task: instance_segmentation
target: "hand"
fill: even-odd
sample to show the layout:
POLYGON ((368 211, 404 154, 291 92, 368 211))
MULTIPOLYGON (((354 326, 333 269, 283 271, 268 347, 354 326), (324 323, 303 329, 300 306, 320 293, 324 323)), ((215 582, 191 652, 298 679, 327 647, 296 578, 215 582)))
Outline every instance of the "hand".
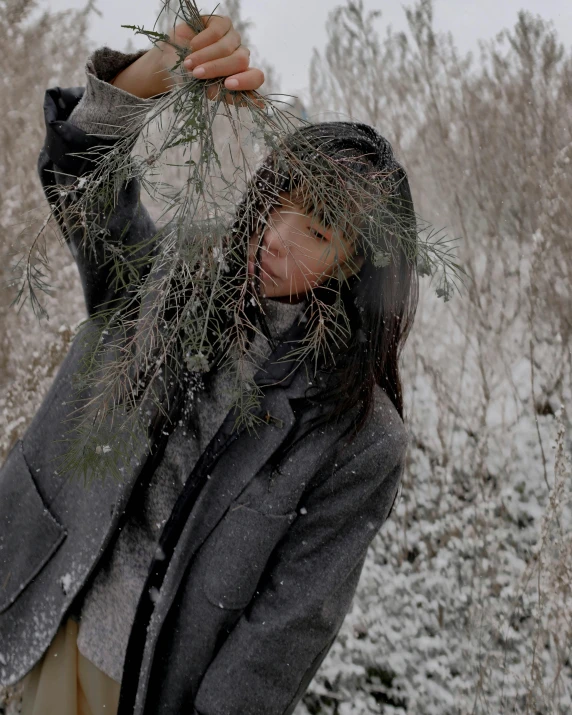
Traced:
MULTIPOLYGON (((182 67, 199 79, 213 79, 225 77, 224 87, 232 92, 226 93, 225 102, 239 106, 245 106, 248 102, 237 92, 245 92, 260 107, 264 107, 264 102, 253 94, 264 82, 264 73, 258 68, 249 68, 250 51, 242 45, 240 35, 233 27, 230 18, 223 16, 202 16, 206 26, 204 30, 197 34, 185 23, 178 24, 169 34, 169 39, 172 44, 160 42, 148 52, 126 68, 113 80, 112 84, 139 97, 148 98, 169 91, 178 82, 169 71, 180 59, 174 44, 191 50, 182 67)), ((214 83, 207 87, 207 96, 212 100, 217 99, 220 89, 220 84, 214 83)))
MULTIPOLYGON (((248 92, 254 98, 251 92, 258 89, 264 82, 264 73, 258 68, 249 68, 250 50, 241 43, 241 36, 233 26, 230 18, 226 16, 202 16, 205 23, 205 29, 196 35, 190 27, 184 23, 176 26, 170 35, 171 42, 184 47, 188 46, 191 52, 185 60, 184 67, 198 79, 212 79, 226 77, 224 85, 227 90, 248 92)), ((220 88, 212 84, 207 90, 208 99, 216 99, 220 88)), ((237 95, 226 95, 226 101, 230 103, 246 104, 244 101, 237 101, 237 95)), ((264 104, 259 101, 259 106, 264 104)), ((172 52, 176 51, 171 47, 172 52)))

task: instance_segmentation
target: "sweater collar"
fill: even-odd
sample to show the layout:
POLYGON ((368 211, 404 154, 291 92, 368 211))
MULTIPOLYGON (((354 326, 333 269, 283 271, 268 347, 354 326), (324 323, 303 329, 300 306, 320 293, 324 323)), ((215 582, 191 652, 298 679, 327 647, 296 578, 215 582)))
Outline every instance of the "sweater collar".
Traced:
POLYGON ((269 298, 260 298, 260 304, 272 337, 278 338, 287 332, 290 327, 300 319, 308 305, 307 299, 297 303, 289 303, 269 298))
POLYGON ((302 322, 294 318, 290 326, 282 335, 278 345, 254 377, 256 384, 261 387, 289 388, 295 384, 301 389, 295 389, 296 394, 288 395, 290 397, 298 396, 298 391, 302 394, 308 380, 302 379, 294 380, 303 362, 299 360, 299 355, 306 332, 306 322, 302 322))

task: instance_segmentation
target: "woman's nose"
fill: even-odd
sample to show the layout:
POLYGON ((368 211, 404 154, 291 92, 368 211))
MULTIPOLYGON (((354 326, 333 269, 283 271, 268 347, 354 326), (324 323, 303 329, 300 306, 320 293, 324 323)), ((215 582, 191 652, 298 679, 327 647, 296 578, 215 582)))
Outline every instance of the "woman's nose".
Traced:
POLYGON ((262 250, 274 257, 279 257, 285 253, 284 238, 284 231, 281 232, 279 228, 273 225, 267 225, 263 238, 262 246, 262 250))

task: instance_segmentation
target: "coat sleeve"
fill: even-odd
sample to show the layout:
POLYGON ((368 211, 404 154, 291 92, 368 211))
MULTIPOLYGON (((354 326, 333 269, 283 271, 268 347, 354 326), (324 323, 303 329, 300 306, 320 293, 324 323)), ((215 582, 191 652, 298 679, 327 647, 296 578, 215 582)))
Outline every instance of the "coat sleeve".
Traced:
POLYGON ((334 641, 352 601, 369 545, 391 510, 403 471, 407 438, 405 430, 398 440, 387 435, 368 447, 350 449, 351 455, 344 462, 341 458, 319 475, 320 479, 300 504, 298 516, 275 551, 259 586, 259 594, 243 614, 210 665, 199 687, 194 704, 197 715, 289 715, 293 711, 334 641))
MULTIPOLYGON (((112 268, 116 260, 124 261, 128 252, 131 266, 137 266, 137 276, 131 273, 126 274, 136 278, 147 269, 145 255, 153 250, 152 239, 156 232, 153 222, 141 203, 139 182, 134 178, 121 183, 113 206, 90 205, 89 220, 92 228, 98 229, 106 241, 96 242, 95 250, 87 250, 84 228, 74 209, 82 194, 81 177, 94 170, 97 160, 110 151, 129 134, 134 143, 142 119, 155 100, 142 100, 114 87, 96 76, 98 52, 87 63, 87 87, 66 88, 55 87, 46 91, 44 103, 46 138, 38 160, 38 170, 43 189, 64 238, 78 266, 88 315, 92 316, 96 310, 105 308, 126 287, 117 285, 112 268), (134 246, 142 249, 128 250, 134 246)), ((115 68, 124 66, 138 56, 115 53, 115 68)), ((110 62, 104 67, 109 75, 110 62)))

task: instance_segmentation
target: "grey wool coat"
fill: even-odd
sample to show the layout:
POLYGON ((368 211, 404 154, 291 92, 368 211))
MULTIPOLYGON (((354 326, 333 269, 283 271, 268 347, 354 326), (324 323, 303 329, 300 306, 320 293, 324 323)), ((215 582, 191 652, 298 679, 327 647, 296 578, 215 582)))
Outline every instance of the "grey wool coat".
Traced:
MULTIPOLYGON (((161 537, 138 608, 127 649, 118 715, 183 715, 284 715, 292 712, 335 639, 353 597, 369 545, 393 506, 403 470, 408 434, 388 395, 377 388, 374 408, 367 423, 351 443, 340 439, 351 416, 305 433, 311 413, 303 398, 312 378, 304 365, 294 371, 288 361, 275 362, 285 349, 282 344, 256 377, 264 392, 261 412, 275 417, 256 432, 232 432, 233 414, 229 415, 191 473, 161 537), (281 459, 275 459, 286 440, 290 446, 281 459)), ((15 444, 0 471, 0 685, 10 685, 21 679, 42 657, 77 596, 115 537, 130 506, 130 498, 153 466, 153 457, 144 451, 130 462, 123 481, 97 480, 87 489, 79 479, 66 479, 54 470, 54 461, 66 446, 61 441, 73 396, 72 378, 78 369, 87 338, 97 327, 97 309, 116 297, 117 288, 109 285, 105 263, 80 251, 81 233, 62 224, 62 230, 80 271, 88 317, 71 346, 44 401, 21 440, 15 444)), ((79 153, 113 140, 88 134, 66 121, 82 96, 83 88, 51 89, 45 95, 47 137, 38 166, 47 195, 58 171, 71 186, 91 166, 79 153)), ((137 244, 156 232, 150 218, 139 202, 139 185, 133 180, 123 186, 107 228, 118 247, 137 244)))

